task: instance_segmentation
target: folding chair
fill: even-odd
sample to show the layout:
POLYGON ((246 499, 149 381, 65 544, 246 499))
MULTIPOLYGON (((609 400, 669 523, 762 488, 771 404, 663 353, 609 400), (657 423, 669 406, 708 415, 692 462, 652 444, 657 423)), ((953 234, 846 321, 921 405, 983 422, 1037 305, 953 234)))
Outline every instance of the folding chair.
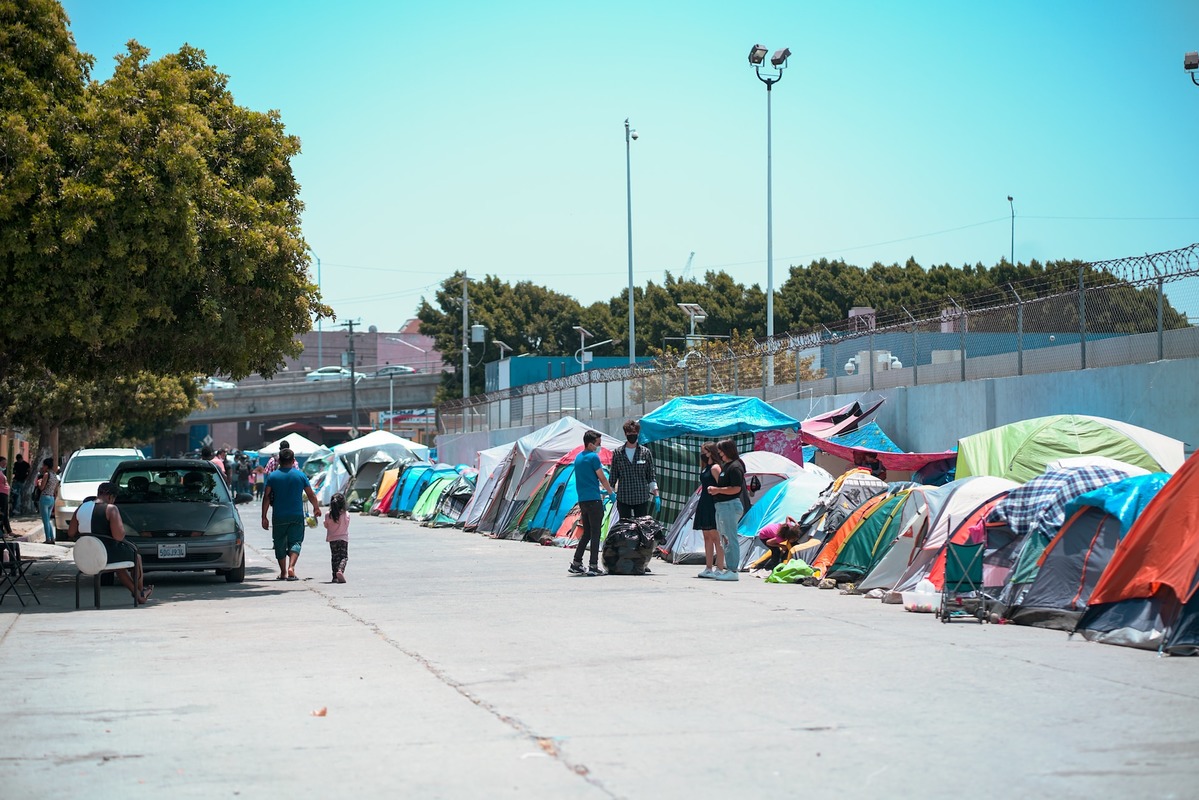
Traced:
POLYGON ((10 592, 18 599, 23 607, 27 605, 23 596, 19 584, 24 583, 26 593, 30 596, 40 605, 40 600, 27 578, 27 572, 34 562, 31 558, 22 560, 20 553, 19 543, 15 541, 5 541, 0 546, 3 551, 3 560, 0 565, 0 605, 10 592))
POLYGON ((944 581, 940 607, 938 614, 943 624, 955 619, 975 620, 981 623, 989 621, 989 598, 983 590, 983 559, 985 542, 974 544, 947 544, 944 581))

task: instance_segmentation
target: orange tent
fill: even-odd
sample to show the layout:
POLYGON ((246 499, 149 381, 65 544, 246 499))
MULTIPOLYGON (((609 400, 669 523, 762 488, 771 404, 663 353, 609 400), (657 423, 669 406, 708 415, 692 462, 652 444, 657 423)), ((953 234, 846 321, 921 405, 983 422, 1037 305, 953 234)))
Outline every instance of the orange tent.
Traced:
POLYGON ((1077 628, 1090 640, 1153 649, 1159 648, 1175 654, 1199 654, 1199 542, 1199 460, 1192 456, 1165 485, 1140 515, 1117 550, 1091 595, 1090 603, 1077 628))
POLYGON ((892 497, 887 491, 867 499, 862 505, 855 509, 821 550, 819 555, 811 566, 822 575, 835 561, 845 544, 865 518, 877 508, 892 497))

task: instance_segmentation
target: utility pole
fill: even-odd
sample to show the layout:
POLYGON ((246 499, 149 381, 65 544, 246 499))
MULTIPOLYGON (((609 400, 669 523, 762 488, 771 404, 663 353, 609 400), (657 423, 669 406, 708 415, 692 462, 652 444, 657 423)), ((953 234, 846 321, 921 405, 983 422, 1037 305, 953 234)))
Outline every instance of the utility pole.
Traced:
POLYGON ((470 397, 469 375, 470 367, 470 353, 468 315, 468 290, 469 280, 464 270, 462 278, 462 399, 470 397))
POLYGON ((355 320, 349 320, 342 325, 348 329, 348 354, 351 377, 351 438, 356 438, 359 432, 356 399, 356 382, 354 336, 354 330, 355 320))

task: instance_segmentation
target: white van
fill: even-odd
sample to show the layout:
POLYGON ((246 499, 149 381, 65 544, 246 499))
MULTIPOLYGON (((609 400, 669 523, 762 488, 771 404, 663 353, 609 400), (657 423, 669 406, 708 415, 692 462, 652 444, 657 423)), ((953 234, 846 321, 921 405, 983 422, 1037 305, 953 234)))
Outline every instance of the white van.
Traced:
POLYGON ((64 540, 70 521, 76 510, 87 498, 95 495, 99 484, 109 480, 118 465, 124 461, 144 459, 144 455, 135 448, 97 448, 76 450, 68 460, 60 477, 60 483, 55 499, 53 514, 56 536, 64 540))

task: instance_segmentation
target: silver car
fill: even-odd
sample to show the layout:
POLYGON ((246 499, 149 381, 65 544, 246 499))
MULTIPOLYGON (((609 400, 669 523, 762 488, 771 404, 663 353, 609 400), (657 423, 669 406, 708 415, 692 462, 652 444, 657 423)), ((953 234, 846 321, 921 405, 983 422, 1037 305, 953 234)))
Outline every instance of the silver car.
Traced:
POLYGON ((65 540, 69 523, 76 510, 87 497, 94 497, 99 484, 107 480, 117 466, 124 461, 145 458, 140 451, 132 448, 94 448, 75 451, 68 460, 60 477, 60 484, 55 497, 53 518, 58 538, 65 540))
POLYGON ((214 570, 232 584, 243 581, 245 573, 244 528, 236 505, 252 501, 252 495, 246 493, 231 495, 229 488, 212 463, 194 459, 151 459, 125 462, 117 467, 110 479, 117 487, 116 503, 126 530, 126 539, 137 547, 146 571, 193 571, 214 570))

